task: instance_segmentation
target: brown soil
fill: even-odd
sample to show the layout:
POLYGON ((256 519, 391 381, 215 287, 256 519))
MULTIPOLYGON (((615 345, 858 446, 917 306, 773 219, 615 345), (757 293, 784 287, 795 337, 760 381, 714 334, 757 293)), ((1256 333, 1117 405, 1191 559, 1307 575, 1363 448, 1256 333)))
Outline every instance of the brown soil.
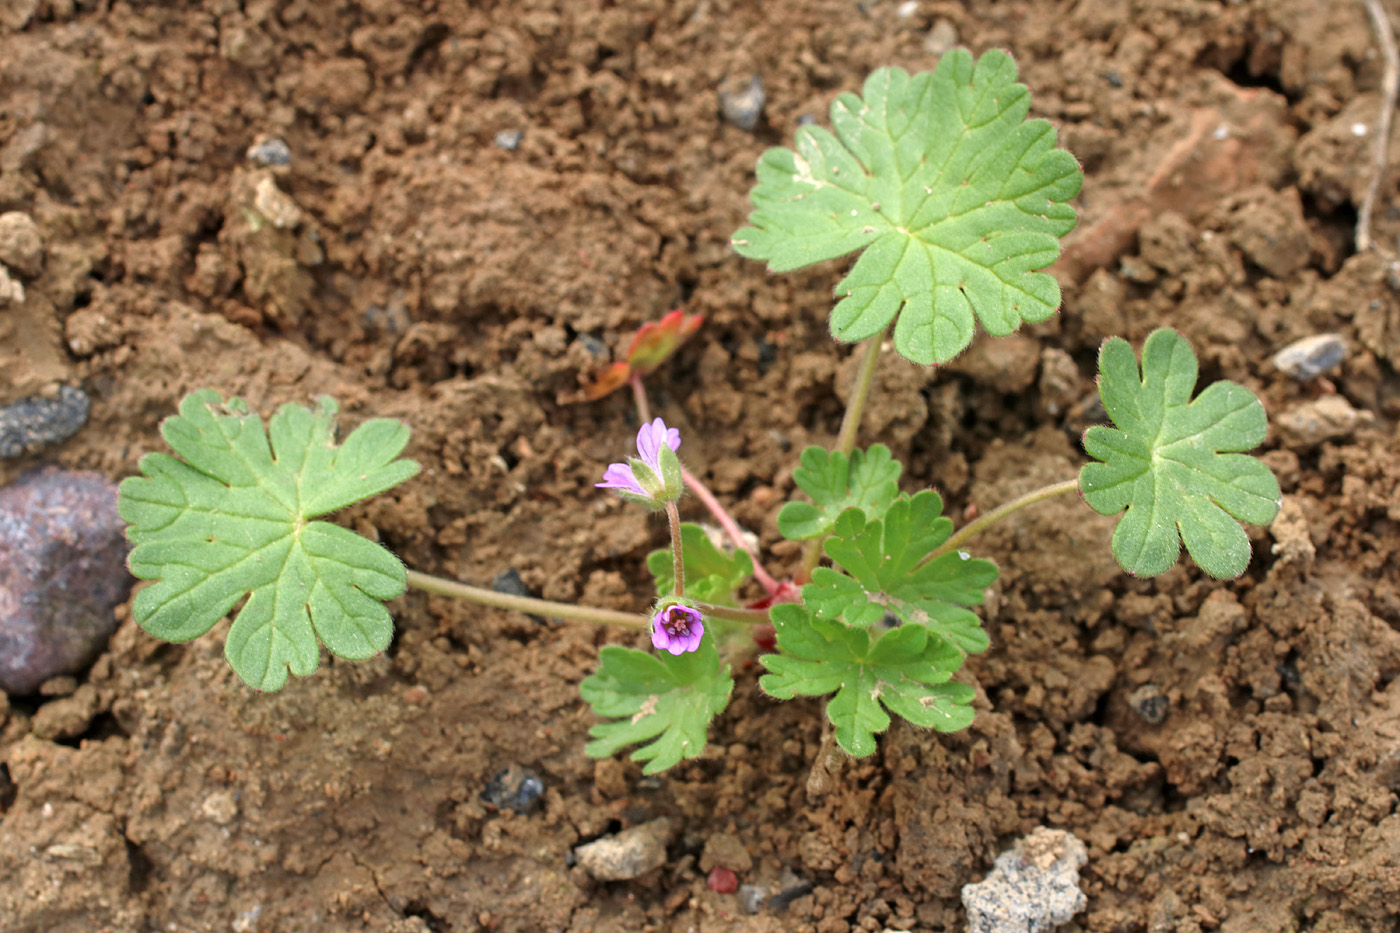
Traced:
MULTIPOLYGON (((1400 269, 1384 255, 1354 256, 1352 228, 1371 157, 1382 65, 1361 4, 1328 0, 1017 0, 1003 3, 871 0, 485 2, 8 0, 0 20, 0 209, 30 212, 45 237, 46 262, 21 305, 0 313, 1 402, 75 382, 94 399, 89 426, 59 449, 0 468, 3 483, 43 460, 128 476, 183 392, 209 385, 261 408, 334 393, 351 421, 389 415, 411 422, 421 477, 347 515, 418 568, 483 583, 511 567, 540 595, 640 610, 648 591, 640 560, 663 529, 591 487, 635 427, 625 392, 588 406, 556 403, 600 364, 588 337, 616 348, 636 326, 679 304, 708 320, 674 367, 652 379, 654 404, 686 432, 688 462, 769 546, 800 448, 833 440, 852 363, 824 331, 837 266, 776 279, 730 253, 757 155, 883 63, 928 69, 936 42, 1011 49, 1037 102, 1087 168, 1080 221, 1060 268, 1066 306, 1050 323, 976 349, 945 371, 886 361, 863 432, 907 460, 906 487, 938 486, 958 513, 1073 474, 1098 342, 1173 325, 1199 349, 1204 378, 1233 378, 1259 391, 1274 419, 1333 391, 1371 419, 1321 432, 1274 434, 1265 448, 1288 502, 1243 579, 1219 585, 1184 563, 1155 582, 1126 578, 1106 555, 1109 525, 1069 496, 1020 514, 977 543, 1004 571, 986 614, 994 646, 969 666, 984 694, 975 726, 951 737, 895 726, 875 757, 839 769, 823 795, 806 792, 821 739, 818 703, 767 701, 745 668, 707 756, 649 780, 633 764, 582 755, 591 715, 576 696, 602 642, 625 637, 412 594, 393 605, 400 631, 389 655, 361 665, 335 663, 271 696, 248 692, 224 665, 219 637, 164 647, 126 622, 73 695, 0 705, 0 931, 123 931, 960 930, 959 886, 982 877, 1000 849, 1041 823, 1070 830, 1088 844, 1082 931, 1393 931, 1400 894, 1400 465, 1400 269), (568 859, 577 843, 664 815, 674 826, 667 866, 635 882, 592 884, 568 859), (776 915, 707 889, 699 854, 717 833, 735 836, 753 859, 742 883, 813 887, 776 915), (1329 383, 1301 386, 1275 371, 1269 356, 1297 337, 1341 332, 1351 352, 1329 383), (508 763, 533 769, 548 787, 543 810, 528 816, 487 808, 480 792, 508 763), (722 122, 716 92, 754 73, 767 87, 766 115, 752 134, 722 122), (290 166, 258 169, 243 153, 265 136, 287 140, 290 166), (1146 694, 1166 700, 1156 726, 1135 709, 1146 694), (514 152, 494 143, 503 130, 523 133, 514 152)), ((1383 185, 1375 240, 1395 246, 1400 145, 1383 185)))

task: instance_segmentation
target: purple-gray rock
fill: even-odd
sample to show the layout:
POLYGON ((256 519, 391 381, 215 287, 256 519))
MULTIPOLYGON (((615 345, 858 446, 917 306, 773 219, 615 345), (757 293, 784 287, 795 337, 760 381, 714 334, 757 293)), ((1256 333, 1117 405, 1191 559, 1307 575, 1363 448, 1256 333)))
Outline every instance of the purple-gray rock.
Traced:
POLYGON ((59 388, 56 398, 29 397, 0 408, 0 458, 12 459, 42 447, 65 440, 78 432, 87 421, 91 401, 82 389, 66 385, 59 388))
POLYGON ((132 582, 125 566, 126 544, 117 508, 117 486, 101 474, 51 469, 27 475, 14 485, 0 490, 0 688, 10 695, 29 695, 52 676, 80 671, 98 655, 117 626, 112 610, 126 598, 132 582))

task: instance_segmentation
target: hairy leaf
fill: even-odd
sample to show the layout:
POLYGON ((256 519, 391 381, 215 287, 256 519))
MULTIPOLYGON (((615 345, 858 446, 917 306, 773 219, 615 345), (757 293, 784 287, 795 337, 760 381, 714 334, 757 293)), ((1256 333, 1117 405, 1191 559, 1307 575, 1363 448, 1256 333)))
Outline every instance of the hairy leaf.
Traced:
MULTIPOLYGON (((752 560, 748 553, 738 549, 728 552, 720 550, 703 527, 692 523, 681 523, 681 535, 687 596, 706 602, 727 605, 734 603, 733 594, 753 573, 752 560)), ((674 592, 673 556, 669 548, 654 550, 647 557, 647 567, 655 578, 658 597, 666 597, 674 592)))
POLYGON ((947 641, 933 637, 922 626, 905 626, 888 632, 874 641, 868 631, 853 629, 841 623, 817 618, 800 606, 785 603, 772 609, 779 653, 759 656, 769 673, 760 678, 760 688, 777 699, 789 699, 797 695, 815 696, 834 693, 826 708, 839 745, 852 756, 863 757, 875 751, 875 734, 889 727, 888 710, 917 725, 948 732, 965 728, 973 721, 973 687, 948 681, 962 663, 963 654, 947 641))
POLYGON ((803 604, 823 620, 840 618, 853 627, 868 627, 890 612, 904 621, 923 627, 968 653, 985 651, 989 641, 976 614, 966 607, 982 604, 985 589, 997 580, 998 570, 990 561, 972 558, 964 551, 952 551, 924 564, 923 559, 950 537, 953 522, 941 516, 942 502, 937 493, 927 489, 910 498, 902 496, 891 505, 883 520, 867 521, 857 508, 842 513, 824 550, 846 573, 829 568, 816 568, 812 582, 802 589, 803 604))
POLYGON ((726 708, 733 684, 728 665, 721 665, 712 637, 707 634, 697 651, 680 655, 656 654, 609 644, 600 651, 600 668, 580 684, 581 694, 599 717, 615 720, 594 725, 589 731, 594 740, 585 749, 591 757, 608 757, 629 744, 644 743, 630 757, 646 763, 643 770, 647 775, 670 768, 682 760, 699 756, 706 746, 709 722, 726 708))
POLYGON ((977 62, 965 48, 943 55, 935 71, 911 76, 900 68, 882 68, 869 75, 861 97, 844 93, 831 105, 832 132, 812 125, 798 130, 794 149, 770 148, 759 160, 748 227, 737 231, 731 243, 742 256, 767 261, 772 272, 783 272, 865 250, 838 286, 829 328, 836 338, 850 343, 881 333, 894 321, 894 345, 900 354, 919 365, 946 362, 969 346, 977 319, 991 335, 1007 335, 1024 322, 1044 321, 1059 307, 1060 291, 1053 277, 1038 271, 1053 263, 1077 216, 1066 202, 1079 193, 1083 175, 1072 155, 1055 147, 1055 130, 1045 119, 1026 120, 1031 100, 1008 53, 989 50, 977 62))
POLYGON ((800 465, 792 475, 798 486, 812 498, 813 503, 789 502, 780 510, 777 521, 778 531, 790 540, 803 540, 828 534, 842 512, 851 507, 860 508, 868 519, 880 518, 898 493, 898 481, 902 468, 885 445, 875 444, 868 451, 854 450, 849 457, 839 451, 829 452, 817 446, 810 446, 803 451, 800 465))
POLYGON ((362 424, 338 447, 334 442, 336 402, 323 396, 314 412, 300 405, 286 404, 271 418, 267 429, 239 398, 224 402, 217 392, 201 389, 182 400, 180 414, 162 423, 162 436, 181 459, 157 452, 144 456, 139 465, 144 477, 128 477, 119 488, 119 510, 134 548, 127 563, 135 577, 158 581, 138 592, 132 611, 139 625, 155 637, 180 643, 202 635, 246 596, 226 640, 224 653, 243 681, 260 690, 280 690, 289 674, 310 675, 319 664, 318 638, 336 656, 361 661, 387 648, 394 626, 383 601, 402 595, 407 575, 403 566, 388 550, 341 527, 311 520, 393 487, 418 472, 417 462, 396 459, 408 441, 409 429, 397 420, 377 419, 362 424))
POLYGON ((1265 526, 1274 519, 1280 504, 1280 486, 1271 471, 1260 461, 1244 453, 1262 442, 1268 429, 1262 403, 1245 386, 1219 380, 1191 399, 1198 375, 1198 362, 1185 338, 1171 329, 1158 329, 1144 344, 1141 372, 1129 343, 1117 337, 1106 341, 1099 354, 1099 387, 1102 403, 1118 429, 1095 425, 1086 432, 1083 443, 1089 455, 1103 462, 1085 464, 1080 473, 1080 491, 1094 511, 1110 516, 1126 511, 1113 533, 1112 548, 1117 561, 1132 575, 1159 575, 1176 563, 1183 540, 1192 558, 1206 573, 1217 578, 1237 577, 1247 566, 1252 549, 1239 521, 1265 526))

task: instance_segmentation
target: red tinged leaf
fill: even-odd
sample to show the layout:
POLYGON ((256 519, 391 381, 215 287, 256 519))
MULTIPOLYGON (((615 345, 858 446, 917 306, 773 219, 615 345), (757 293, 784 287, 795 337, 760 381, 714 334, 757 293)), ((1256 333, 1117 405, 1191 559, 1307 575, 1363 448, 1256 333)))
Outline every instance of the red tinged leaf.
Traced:
POLYGON ((665 314, 659 321, 647 322, 638 329, 629 344, 625 361, 615 362, 591 381, 584 383, 578 393, 560 396, 559 403, 565 404, 597 400, 628 384, 634 375, 644 376, 652 372, 669 359, 684 342, 697 331, 703 322, 703 314, 688 315, 678 309, 665 314))
POLYGON ((627 361, 633 371, 643 376, 653 371, 675 352, 683 342, 697 330, 703 322, 703 315, 686 315, 678 309, 667 313, 660 321, 645 323, 635 334, 628 348, 627 361))

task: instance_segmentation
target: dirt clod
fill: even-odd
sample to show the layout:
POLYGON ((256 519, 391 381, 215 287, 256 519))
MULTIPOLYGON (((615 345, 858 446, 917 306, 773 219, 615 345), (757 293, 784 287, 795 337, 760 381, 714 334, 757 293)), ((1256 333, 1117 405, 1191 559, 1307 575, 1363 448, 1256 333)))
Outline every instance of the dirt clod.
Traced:
POLYGON ((578 847, 574 850, 578 865, 594 879, 600 881, 617 881, 634 879, 666 863, 666 845, 671 832, 671 821, 663 817, 632 827, 614 835, 607 836, 578 847))
POLYGON ((0 264, 26 278, 33 278, 42 271, 44 260, 44 244, 38 226, 29 214, 18 211, 0 212, 0 264))

